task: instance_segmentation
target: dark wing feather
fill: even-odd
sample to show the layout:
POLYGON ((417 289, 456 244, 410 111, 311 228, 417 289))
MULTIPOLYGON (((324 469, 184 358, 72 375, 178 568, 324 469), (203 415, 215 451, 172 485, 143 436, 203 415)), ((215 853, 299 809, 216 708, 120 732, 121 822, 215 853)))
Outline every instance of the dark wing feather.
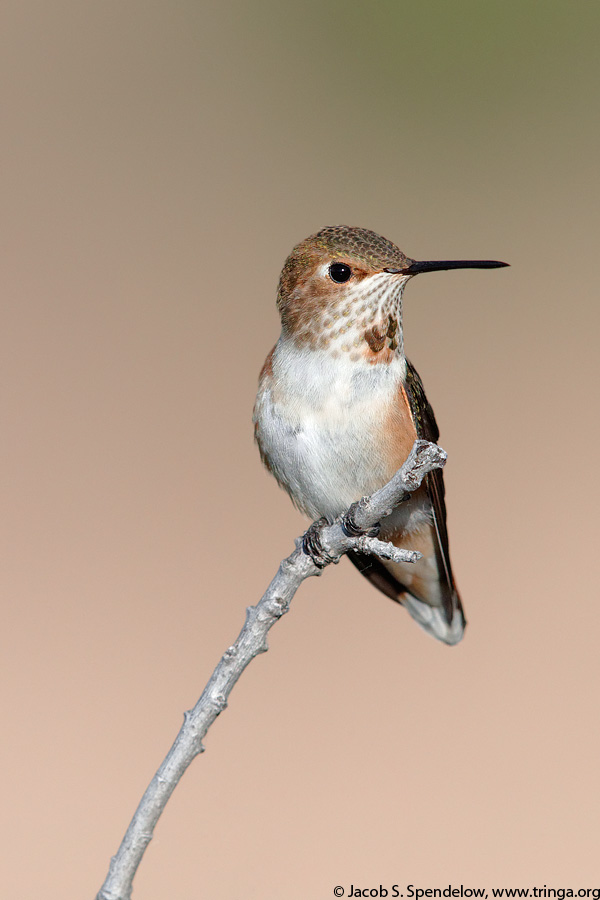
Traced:
MULTIPOLYGON (((431 502, 436 538, 436 553, 443 596, 443 608, 448 624, 452 623, 454 616, 458 615, 464 620, 461 603, 453 577, 450 560, 446 518, 445 491, 442 470, 438 469, 428 475, 425 482, 425 489, 431 502)), ((407 370, 405 388, 418 438, 437 443, 439 431, 432 408, 428 401, 420 378, 414 366, 407 359, 407 370)), ((386 567, 383 563, 375 558, 352 552, 347 554, 356 567, 378 588, 389 597, 402 603, 402 593, 412 593, 386 567)))
MULTIPOLYGON (((450 623, 456 608, 462 613, 462 606, 454 580, 450 561, 448 536, 446 520, 445 489, 442 469, 437 469, 426 476, 426 488, 432 507, 435 527, 438 539, 436 548, 440 574, 445 573, 446 587, 444 594, 444 608, 450 623)), ((439 436, 439 431, 433 410, 426 396, 421 379, 411 362, 407 359, 407 371, 405 387, 409 401, 412 416, 419 438, 437 443, 439 436)))

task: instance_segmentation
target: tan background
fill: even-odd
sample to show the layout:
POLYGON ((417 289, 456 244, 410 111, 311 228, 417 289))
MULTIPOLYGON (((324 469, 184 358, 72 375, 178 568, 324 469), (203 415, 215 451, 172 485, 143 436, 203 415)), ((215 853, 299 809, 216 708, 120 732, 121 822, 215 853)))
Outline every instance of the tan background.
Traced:
POLYGON ((136 881, 136 899, 329 898, 336 884, 598 887, 599 820, 598 635, 598 236, 598 4, 514 0, 352 3, 50 2, 6 2, 1 22, 2 157, 2 772, 2 893, 11 900, 94 896, 140 795, 218 659, 242 626, 245 605, 256 601, 305 523, 259 465, 250 420, 258 370, 279 332, 273 296, 279 270, 292 245, 326 223, 373 227, 417 258, 488 257, 509 260, 510 270, 435 274, 411 283, 406 294, 405 342, 435 406, 449 458, 447 481, 453 558, 470 623, 464 644, 452 650, 436 643, 343 563, 305 586, 271 637, 271 650, 246 673, 165 813, 136 881))

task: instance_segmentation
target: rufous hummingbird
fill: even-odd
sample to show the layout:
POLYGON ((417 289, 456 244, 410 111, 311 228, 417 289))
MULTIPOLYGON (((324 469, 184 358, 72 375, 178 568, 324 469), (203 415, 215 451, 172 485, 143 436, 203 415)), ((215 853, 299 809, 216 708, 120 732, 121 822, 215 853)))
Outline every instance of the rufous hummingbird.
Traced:
MULTIPOLYGON (((416 438, 437 442, 439 431, 417 371, 405 356, 402 323, 402 295, 409 278, 424 272, 461 268, 497 268, 508 264, 497 261, 416 261, 405 256, 393 243, 368 229, 344 226, 325 227, 296 246, 287 259, 280 276, 277 299, 282 326, 281 336, 262 367, 254 412, 255 435, 263 462, 299 509, 312 518, 325 517, 332 521, 355 501, 386 484, 406 460, 416 438)), ((466 622, 450 564, 442 470, 429 474, 420 489, 381 521, 380 538, 423 555, 417 563, 397 563, 354 552, 347 553, 353 563, 371 583, 389 597, 402 604, 427 632, 450 645, 462 639, 466 622)))

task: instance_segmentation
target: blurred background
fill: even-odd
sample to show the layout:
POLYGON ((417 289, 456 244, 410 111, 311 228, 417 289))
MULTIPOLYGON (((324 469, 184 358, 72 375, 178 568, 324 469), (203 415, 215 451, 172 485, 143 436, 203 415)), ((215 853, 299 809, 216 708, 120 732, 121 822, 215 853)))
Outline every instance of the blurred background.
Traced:
POLYGON ((412 282, 405 293, 405 342, 436 411, 449 461, 446 473, 452 556, 470 625, 463 643, 454 649, 436 643, 344 562, 303 585, 288 614, 271 633, 270 652, 253 662, 166 809, 135 881, 134 897, 149 899, 329 898, 335 885, 597 887, 600 737, 598 723, 598 429, 597 299, 599 6, 590 3, 501 1, 247 2, 5 2, 0 29, 2 244, 2 557, 2 887, 10 898, 94 897, 143 791, 215 666, 306 523, 262 468, 252 438, 251 416, 258 371, 280 332, 274 293, 280 268, 294 244, 326 224, 362 225, 383 234, 415 258, 495 258, 510 261, 511 269, 438 273, 412 282))

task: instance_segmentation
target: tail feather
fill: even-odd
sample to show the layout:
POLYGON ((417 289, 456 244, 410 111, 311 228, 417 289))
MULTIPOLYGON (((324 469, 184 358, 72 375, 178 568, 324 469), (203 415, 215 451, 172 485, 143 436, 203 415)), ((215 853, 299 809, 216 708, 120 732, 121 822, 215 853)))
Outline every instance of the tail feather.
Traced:
POLYGON ((351 551, 347 554, 350 560, 369 581, 385 595, 404 606, 414 620, 428 633, 437 639, 449 645, 454 645, 462 639, 466 625, 465 619, 460 598, 453 583, 444 593, 443 602, 436 603, 426 602, 421 591, 421 596, 416 596, 417 585, 424 586, 424 581, 418 577, 418 568, 427 564, 427 559, 415 564, 395 564, 381 561, 374 557, 351 551))
POLYGON ((445 610, 439 607, 431 606, 419 600, 409 593, 405 593, 401 601, 414 620, 426 631, 431 635, 449 645, 457 644, 463 637, 466 624, 460 601, 455 608, 449 622, 445 610))

